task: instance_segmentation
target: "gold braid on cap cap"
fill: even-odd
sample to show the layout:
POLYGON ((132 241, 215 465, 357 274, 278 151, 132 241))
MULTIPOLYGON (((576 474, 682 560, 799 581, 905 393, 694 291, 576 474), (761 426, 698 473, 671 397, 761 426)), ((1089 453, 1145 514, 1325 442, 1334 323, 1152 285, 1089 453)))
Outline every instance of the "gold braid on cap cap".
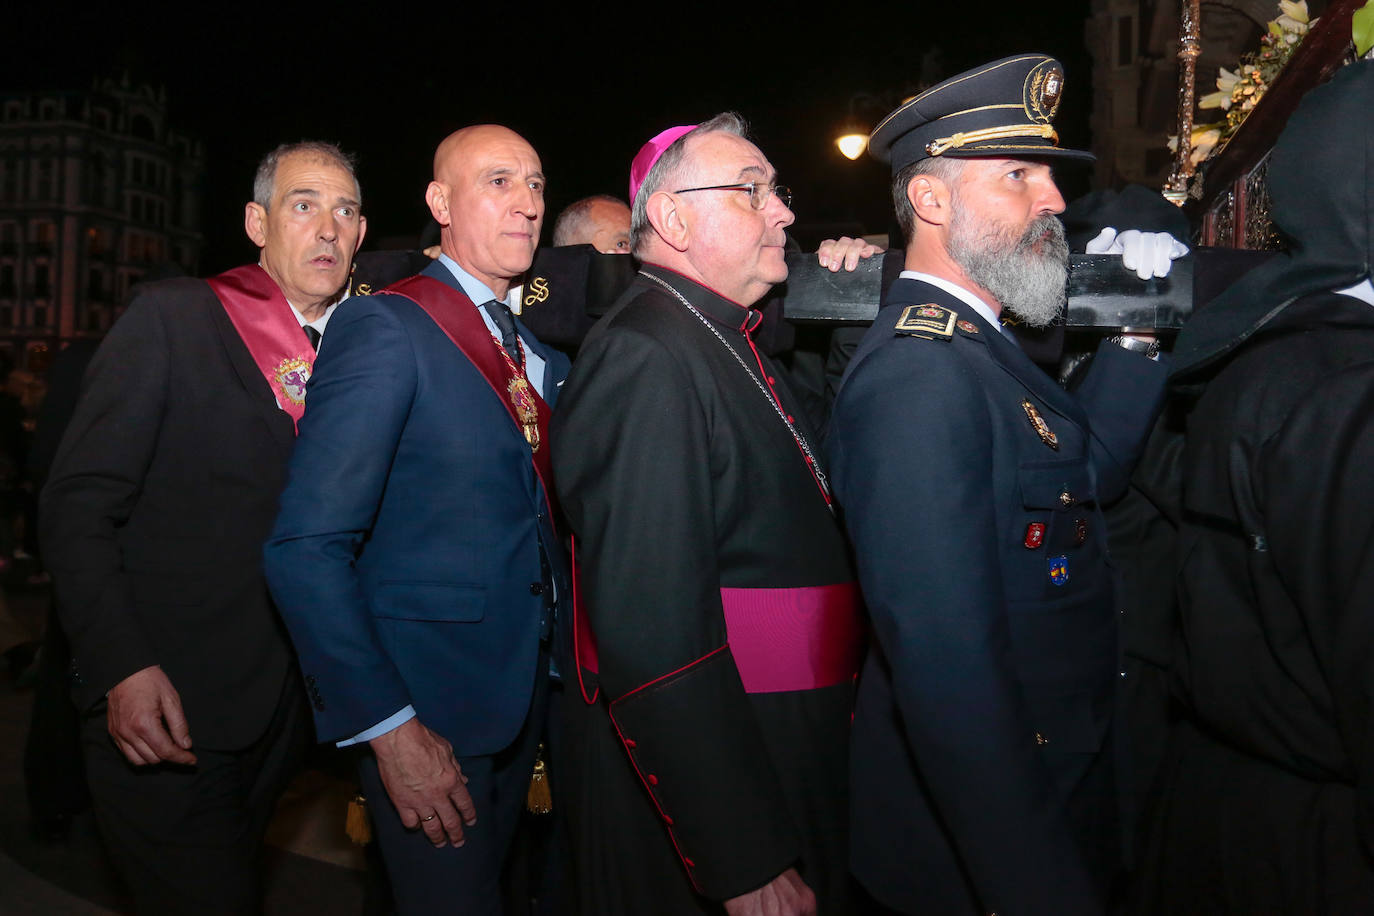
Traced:
POLYGON ((988 128, 973 131, 956 133, 949 137, 932 140, 924 147, 929 156, 939 156, 949 150, 984 141, 1023 137, 1038 137, 1052 140, 1057 145, 1058 135, 1051 124, 1037 124, 1035 125, 1017 125, 988 128))

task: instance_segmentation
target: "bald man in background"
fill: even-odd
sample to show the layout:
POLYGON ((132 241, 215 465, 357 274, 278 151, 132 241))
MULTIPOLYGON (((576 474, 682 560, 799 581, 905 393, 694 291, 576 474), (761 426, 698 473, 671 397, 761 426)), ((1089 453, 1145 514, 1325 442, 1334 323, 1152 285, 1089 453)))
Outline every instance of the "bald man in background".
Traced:
POLYGON ((576 201, 561 211, 555 223, 552 240, 554 247, 587 244, 604 254, 631 254, 631 210, 623 201, 610 195, 598 194, 576 201))

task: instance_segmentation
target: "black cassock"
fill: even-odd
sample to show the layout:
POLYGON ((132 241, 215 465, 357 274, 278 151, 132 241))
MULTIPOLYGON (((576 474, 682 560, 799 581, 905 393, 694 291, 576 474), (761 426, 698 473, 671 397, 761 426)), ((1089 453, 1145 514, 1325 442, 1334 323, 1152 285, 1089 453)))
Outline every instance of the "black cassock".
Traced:
POLYGON ((818 461, 818 443, 775 365, 755 351, 747 335, 759 316, 663 268, 649 267, 588 337, 562 393, 551 429, 556 485, 574 540, 580 605, 579 656, 587 665, 566 687, 569 738, 559 798, 568 804, 583 913, 720 913, 719 902, 761 886, 796 865, 827 913, 848 912, 846 747, 861 626, 846 545, 805 451, 782 417, 787 416, 818 461))

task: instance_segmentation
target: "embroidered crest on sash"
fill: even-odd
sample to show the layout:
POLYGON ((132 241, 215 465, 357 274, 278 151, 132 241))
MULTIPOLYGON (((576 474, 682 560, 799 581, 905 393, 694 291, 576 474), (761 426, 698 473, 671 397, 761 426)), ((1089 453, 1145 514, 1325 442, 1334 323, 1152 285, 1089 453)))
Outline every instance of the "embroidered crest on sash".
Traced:
POLYGON ((289 357, 279 362, 275 370, 275 375, 281 395, 294 404, 303 405, 305 401, 306 387, 312 372, 312 367, 309 361, 298 357, 289 357))

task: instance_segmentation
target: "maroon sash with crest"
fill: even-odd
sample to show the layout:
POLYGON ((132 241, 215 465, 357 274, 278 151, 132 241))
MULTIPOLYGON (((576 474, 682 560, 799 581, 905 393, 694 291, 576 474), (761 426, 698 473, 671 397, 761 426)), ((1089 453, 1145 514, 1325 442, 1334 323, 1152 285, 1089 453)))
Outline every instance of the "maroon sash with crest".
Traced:
POLYGON ((277 285, 258 263, 229 270, 206 281, 222 305, 273 393, 279 406, 291 416, 297 428, 304 411, 306 386, 313 369, 315 353, 294 312, 277 285))
POLYGON ((531 447, 531 461, 541 481, 552 520, 554 495, 548 429, 551 410, 540 394, 527 384, 522 391, 519 384, 525 378, 504 355, 473 302, 464 294, 438 280, 422 275, 416 275, 389 286, 384 292, 402 296, 412 301, 423 310, 470 361, 492 388, 518 428, 523 432, 531 447), (521 415, 521 410, 536 411, 535 423, 528 423, 521 415))

